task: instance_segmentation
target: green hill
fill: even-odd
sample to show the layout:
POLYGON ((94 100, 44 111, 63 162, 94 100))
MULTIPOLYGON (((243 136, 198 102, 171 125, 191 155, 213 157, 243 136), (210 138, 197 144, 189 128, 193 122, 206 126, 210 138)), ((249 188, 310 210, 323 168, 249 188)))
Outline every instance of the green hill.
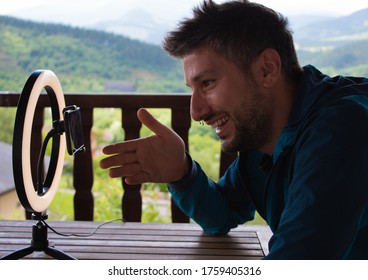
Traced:
POLYGON ((131 84, 135 91, 184 91, 182 79, 181 69, 176 61, 169 57, 160 47, 129 39, 122 36, 104 32, 71 27, 59 24, 37 23, 0 15, 0 90, 13 91, 20 91, 25 80, 31 72, 37 69, 51 69, 58 75, 65 91, 106 91, 105 85, 109 81, 123 81, 131 84))
MULTIPOLYGON (((38 23, 0 15, 0 91, 21 91, 25 81, 31 72, 37 69, 51 69, 57 74, 66 92, 75 91, 91 91, 95 92, 118 91, 163 92, 182 92, 187 90, 184 84, 182 71, 180 63, 171 58, 157 45, 152 45, 111 33, 101 31, 79 28, 59 24, 43 23, 38 23)), ((295 30, 295 40, 301 64, 312 64, 331 75, 338 74, 368 76, 368 54, 366 50, 368 46, 368 27, 367 22, 368 8, 348 16, 314 23, 295 30)))
POLYGON ((368 8, 356 12, 352 14, 345 16, 319 21, 300 27, 295 30, 295 40, 298 45, 303 48, 320 46, 329 47, 334 47, 345 44, 347 42, 354 42, 364 40, 368 40, 368 8))
POLYGON ((348 75, 368 76, 368 55, 367 51, 368 45, 368 9, 364 9, 350 15, 321 21, 295 29, 295 41, 299 57, 302 64, 312 64, 333 75, 338 73, 348 75))

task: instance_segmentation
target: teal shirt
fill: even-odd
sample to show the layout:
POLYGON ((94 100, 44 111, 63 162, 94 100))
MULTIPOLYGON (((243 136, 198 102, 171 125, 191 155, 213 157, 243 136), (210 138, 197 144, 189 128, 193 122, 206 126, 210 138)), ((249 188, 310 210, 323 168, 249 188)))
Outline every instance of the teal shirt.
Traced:
POLYGON ((242 152, 219 181, 215 182, 208 178, 197 163, 193 162, 192 172, 179 183, 169 185, 169 189, 178 206, 207 232, 214 234, 225 234, 237 225, 253 219, 256 209, 267 222, 273 233, 269 246, 269 254, 265 259, 368 259, 368 79, 339 76, 332 78, 323 74, 312 66, 306 66, 303 73, 287 126, 279 137, 272 159, 258 151, 242 152))

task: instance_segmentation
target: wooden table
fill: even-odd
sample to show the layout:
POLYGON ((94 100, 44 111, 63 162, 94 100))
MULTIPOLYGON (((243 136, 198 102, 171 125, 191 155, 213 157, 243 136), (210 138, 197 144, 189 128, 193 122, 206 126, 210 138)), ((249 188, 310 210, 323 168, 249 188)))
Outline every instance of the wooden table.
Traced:
MULTIPOLYGON (((58 235, 48 229, 47 239, 53 247, 78 259, 90 259, 94 260, 101 259, 109 260, 124 259, 134 259, 138 260, 151 259, 169 260, 176 259, 259 259, 268 253, 268 241, 272 234, 267 226, 256 226, 244 225, 232 230, 228 235, 218 236, 206 234, 197 224, 166 224, 113 222, 102 226, 95 234, 89 237, 66 237, 58 235)), ((32 226, 36 221, 15 221, 1 220, 0 225, 0 258, 12 252, 31 245, 32 235, 32 226)), ((46 221, 50 226, 61 233, 87 234, 92 232, 103 223, 74 221, 62 222, 56 222, 46 221)), ((41 250, 26 256, 25 258, 40 259, 51 258, 41 250)))

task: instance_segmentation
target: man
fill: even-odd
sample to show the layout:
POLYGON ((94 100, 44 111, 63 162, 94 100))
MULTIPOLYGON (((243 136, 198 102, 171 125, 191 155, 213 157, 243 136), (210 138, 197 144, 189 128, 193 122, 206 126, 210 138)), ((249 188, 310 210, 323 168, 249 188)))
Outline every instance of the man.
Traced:
POLYGON ((193 18, 185 20, 165 38, 164 47, 170 54, 182 60, 186 83, 192 90, 191 115, 194 120, 204 122, 214 128, 224 151, 238 151, 239 155, 218 183, 211 181, 185 151, 183 141, 170 129, 162 125, 143 109, 138 112, 138 118, 156 134, 150 137, 111 145, 104 148, 104 153, 110 156, 100 162, 101 168, 109 168, 110 177, 124 177, 128 184, 148 182, 169 182, 168 187, 177 205, 207 232, 215 234, 224 234, 238 225, 253 219, 256 209, 267 222, 273 232, 269 245, 269 254, 265 259, 368 259, 368 79, 360 78, 328 77, 312 66, 300 67, 296 56, 292 37, 287 25, 287 20, 270 9, 254 3, 233 1, 219 5, 206 0, 201 6, 195 9, 193 18))

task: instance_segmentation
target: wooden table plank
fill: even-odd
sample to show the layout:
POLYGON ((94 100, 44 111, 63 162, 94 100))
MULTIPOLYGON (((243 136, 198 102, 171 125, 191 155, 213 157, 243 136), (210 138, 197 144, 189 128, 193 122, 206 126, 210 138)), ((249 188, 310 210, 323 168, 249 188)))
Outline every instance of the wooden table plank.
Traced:
MULTIPOLYGON (((103 225, 92 237, 80 237, 72 236, 68 237, 60 236, 48 230, 48 238, 50 242, 56 249, 61 250, 79 259, 182 259, 258 259, 264 256, 266 244, 271 235, 268 227, 250 226, 241 226, 233 230, 229 234, 216 236, 207 234, 196 224, 162 224, 140 223, 126 223, 116 222, 103 225), (260 242, 260 235, 263 243, 260 242)), ((31 242, 33 221, 0 221, 0 257, 18 249, 29 246, 31 242)), ((74 222, 47 222, 51 227, 60 232, 78 234, 92 233, 102 223, 72 221, 74 222)), ((44 259, 50 258, 42 252, 36 252, 26 258, 44 259)))

